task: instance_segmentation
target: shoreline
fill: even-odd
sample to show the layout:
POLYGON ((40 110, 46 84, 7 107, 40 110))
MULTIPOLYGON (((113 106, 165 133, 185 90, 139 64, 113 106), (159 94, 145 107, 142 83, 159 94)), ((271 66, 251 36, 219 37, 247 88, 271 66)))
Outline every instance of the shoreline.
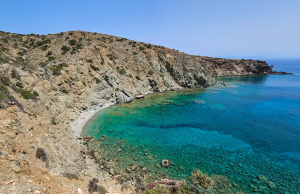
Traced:
POLYGON ((80 114, 74 122, 72 122, 72 125, 73 135, 77 137, 80 137, 82 133, 84 128, 87 123, 95 114, 104 109, 114 105, 114 104, 109 103, 107 104, 106 104, 102 107, 96 110, 89 110, 85 112, 80 113, 80 114))

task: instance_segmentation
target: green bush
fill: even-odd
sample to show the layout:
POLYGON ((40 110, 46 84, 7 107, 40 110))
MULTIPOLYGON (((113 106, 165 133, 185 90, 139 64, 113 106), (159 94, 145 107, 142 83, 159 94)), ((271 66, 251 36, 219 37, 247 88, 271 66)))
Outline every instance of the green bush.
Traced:
POLYGON ((34 91, 33 92, 34 97, 35 96, 39 96, 38 92, 34 91))
POLYGON ((29 91, 21 89, 20 92, 23 98, 27 100, 30 99, 36 99, 36 96, 35 96, 29 91))
POLYGON ((102 55, 100 55, 101 59, 101 64, 104 64, 104 59, 102 55))
POLYGON ((50 47, 48 45, 44 45, 43 47, 42 45, 42 50, 44 51, 48 49, 50 47))
POLYGON ((160 76, 160 77, 164 78, 164 75, 163 74, 159 74, 160 76))
POLYGON ((12 78, 14 78, 20 80, 20 76, 16 70, 14 69, 12 69, 11 74, 12 74, 12 78))
POLYGON ((52 51, 48 51, 47 56, 49 56, 53 54, 52 51))
POLYGON ((140 80, 140 76, 136 75, 135 78, 139 80, 140 80))
POLYGON ((5 85, 0 85, 0 99, 6 98, 4 97, 7 96, 10 94, 7 88, 8 87, 3 86, 5 85))
POLYGON ((49 161, 48 156, 44 149, 42 148, 37 148, 36 153, 36 158, 38 158, 42 160, 44 162, 46 162, 47 166, 49 165, 49 161))
POLYGON ((10 85, 11 82, 10 81, 9 77, 0 77, 0 81, 6 86, 10 85))
POLYGON ((154 71, 153 70, 149 70, 148 73, 149 75, 153 75, 154 73, 154 71))
POLYGON ((21 82, 17 82, 16 85, 17 87, 22 88, 24 87, 22 83, 21 82))
POLYGON ((19 56, 23 56, 25 54, 22 52, 18 52, 17 55, 19 56))
POLYGON ((194 173, 192 173, 192 178, 194 179, 193 182, 198 182, 202 187, 206 189, 212 186, 212 181, 207 175, 207 174, 202 172, 197 169, 196 168, 194 173))
POLYGON ((102 82, 99 78, 95 78, 97 84, 98 84, 102 82))
POLYGON ((51 61, 56 59, 56 57, 52 56, 48 56, 48 60, 51 61))
POLYGON ((131 78, 133 78, 132 74, 127 75, 131 78))
POLYGON ((73 39, 71 40, 69 40, 69 45, 74 46, 76 45, 77 41, 78 40, 73 39))
POLYGON ((150 189, 146 189, 143 193, 142 191, 141 194, 171 194, 171 193, 170 189, 166 186, 161 185, 157 184, 154 188, 150 189))
POLYGON ((64 54, 69 51, 71 50, 71 48, 65 45, 63 46, 62 46, 61 50, 63 51, 63 55, 64 54))
POLYGON ((53 74, 54 75, 58 75, 56 76, 61 75, 61 71, 64 67, 68 67, 69 66, 65 63, 61 63, 61 64, 51 66, 49 69, 52 70, 53 74))
POLYGON ((141 51, 145 50, 145 48, 141 46, 139 48, 140 52, 141 51))
POLYGON ((71 173, 60 173, 60 177, 61 176, 68 178, 69 180, 73 180, 74 179, 79 180, 79 179, 78 175, 71 173))
POLYGON ((72 48, 71 54, 75 54, 76 51, 80 49, 83 49, 83 44, 78 44, 72 48))
POLYGON ((50 44, 51 42, 50 38, 49 40, 48 38, 47 40, 39 41, 36 42, 36 46, 41 46, 46 44, 50 44))
POLYGON ((118 70, 121 75, 122 75, 126 74, 126 70, 123 68, 119 70, 118 70))
POLYGON ((96 184, 100 181, 98 179, 94 178, 93 179, 89 181, 88 188, 89 193, 93 193, 95 192, 101 194, 106 194, 107 192, 107 191, 103 186, 99 186, 96 184))
POLYGON ((86 85, 86 84, 83 80, 82 82, 85 87, 86 85))

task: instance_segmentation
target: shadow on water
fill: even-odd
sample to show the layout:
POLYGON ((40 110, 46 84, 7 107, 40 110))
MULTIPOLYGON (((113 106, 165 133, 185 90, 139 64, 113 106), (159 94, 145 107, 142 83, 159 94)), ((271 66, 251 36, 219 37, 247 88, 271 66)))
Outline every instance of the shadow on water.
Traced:
POLYGON ((230 77, 222 78, 218 78, 219 81, 230 82, 237 82, 241 84, 255 84, 259 85, 265 83, 268 77, 269 76, 262 75, 258 75, 260 76, 244 76, 230 77))

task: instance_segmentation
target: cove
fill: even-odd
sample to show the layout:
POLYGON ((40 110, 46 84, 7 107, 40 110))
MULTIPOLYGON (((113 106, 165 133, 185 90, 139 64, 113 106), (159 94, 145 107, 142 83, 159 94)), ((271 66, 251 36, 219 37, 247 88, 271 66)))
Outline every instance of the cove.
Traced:
POLYGON ((105 139, 101 140, 102 144, 95 142, 90 145, 96 150, 100 150, 103 157, 115 162, 115 172, 126 174, 126 169, 144 178, 149 182, 160 178, 167 177, 175 179, 188 179, 195 168, 199 169, 211 175, 216 174, 225 176, 234 184, 225 188, 232 192, 263 193, 299 193, 300 189, 300 101, 300 75, 271 75, 269 76, 237 77, 223 78, 219 80, 226 82, 226 87, 220 84, 206 89, 187 90, 180 92, 170 92, 162 94, 155 94, 148 96, 143 100, 137 100, 133 103, 117 105, 103 110, 96 114, 86 125, 84 131, 85 136, 92 136, 99 139, 104 135, 105 139), (169 168, 163 168, 160 164, 165 157, 171 161, 169 168), (141 173, 146 168, 148 173, 141 173))

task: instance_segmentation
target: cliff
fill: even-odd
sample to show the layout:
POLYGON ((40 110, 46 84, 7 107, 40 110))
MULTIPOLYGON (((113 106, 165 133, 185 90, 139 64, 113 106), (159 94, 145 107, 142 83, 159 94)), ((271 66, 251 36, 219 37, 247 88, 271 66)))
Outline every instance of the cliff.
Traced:
MULTIPOLYGON (((4 124, 0 126, 2 133, 0 141, 1 145, 0 156, 1 168, 7 165, 5 174, 0 174, 0 180, 4 189, 8 189, 11 183, 6 182, 15 177, 14 181, 20 183, 24 180, 28 186, 23 189, 30 189, 30 185, 35 185, 36 189, 43 193, 38 178, 28 182, 30 176, 49 177, 44 179, 48 185, 55 186, 50 180, 55 177, 62 182, 70 181, 62 175, 68 173, 74 174, 84 181, 96 177, 104 182, 112 181, 112 177, 105 172, 97 171, 99 168, 88 155, 87 148, 73 136, 72 122, 79 116, 80 111, 96 110, 108 103, 118 103, 129 102, 134 99, 135 94, 149 94, 155 92, 177 91, 186 88, 206 87, 214 85, 216 81, 213 77, 267 74, 272 74, 272 69, 265 61, 224 59, 190 55, 161 46, 149 44, 103 34, 78 31, 71 31, 57 34, 39 35, 32 34, 25 35, 0 32, 0 120, 4 124), (44 148, 49 158, 49 163, 45 164, 35 157, 36 148, 44 148), (21 169, 26 167, 27 171, 21 169), (35 171, 40 173, 35 175, 35 171)), ((77 183, 75 179, 73 190, 80 186, 83 190, 87 189, 85 184, 77 183)), ((115 192, 120 192, 120 187, 106 187, 115 192)))

